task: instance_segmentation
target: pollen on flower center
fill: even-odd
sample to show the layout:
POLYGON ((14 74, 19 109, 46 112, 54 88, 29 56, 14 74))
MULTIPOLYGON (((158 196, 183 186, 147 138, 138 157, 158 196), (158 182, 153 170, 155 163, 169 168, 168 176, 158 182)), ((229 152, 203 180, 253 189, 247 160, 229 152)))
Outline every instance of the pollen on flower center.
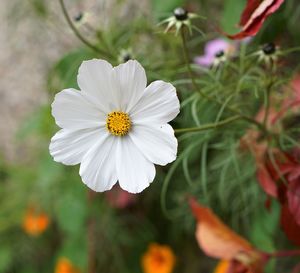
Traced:
POLYGON ((107 116, 106 122, 106 126, 109 132, 112 134, 116 136, 123 136, 127 134, 130 131, 131 127, 131 122, 130 118, 128 114, 121 111, 116 111, 109 113, 107 116))

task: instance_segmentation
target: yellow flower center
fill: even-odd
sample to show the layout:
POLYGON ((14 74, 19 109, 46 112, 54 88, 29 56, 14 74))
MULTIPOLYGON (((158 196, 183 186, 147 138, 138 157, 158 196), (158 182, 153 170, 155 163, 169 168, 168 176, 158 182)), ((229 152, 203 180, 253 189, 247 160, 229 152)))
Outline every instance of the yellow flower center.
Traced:
POLYGON ((106 122, 106 126, 109 132, 112 134, 116 136, 123 136, 127 134, 130 131, 131 127, 131 122, 130 118, 128 114, 121 111, 116 111, 109 113, 107 116, 106 122))

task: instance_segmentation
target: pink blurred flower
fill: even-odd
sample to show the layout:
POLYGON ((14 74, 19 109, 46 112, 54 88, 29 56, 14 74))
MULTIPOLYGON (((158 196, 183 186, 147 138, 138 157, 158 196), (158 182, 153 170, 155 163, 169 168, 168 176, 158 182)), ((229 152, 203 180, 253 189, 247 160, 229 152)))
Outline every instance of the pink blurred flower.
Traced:
POLYGON ((226 61, 227 58, 230 57, 234 56, 238 51, 242 43, 243 44, 249 44, 252 40, 251 36, 246 38, 239 41, 228 41, 224 39, 220 38, 215 39, 210 41, 206 43, 204 50, 204 55, 198 56, 194 58, 194 63, 195 63, 203 67, 206 67, 217 66, 222 62, 226 61))
POLYGON ((232 47, 231 43, 230 43, 223 39, 217 38, 206 43, 204 51, 204 55, 196 57, 194 60, 195 63, 200 65, 201 66, 205 67, 209 67, 213 65, 216 59, 217 58, 221 57, 227 53, 232 47))
POLYGON ((119 209, 123 209, 128 207, 136 202, 136 195, 129 193, 128 192, 121 189, 120 186, 116 185, 117 186, 114 186, 112 190, 107 192, 106 193, 105 195, 107 200, 111 207, 117 208, 119 209))

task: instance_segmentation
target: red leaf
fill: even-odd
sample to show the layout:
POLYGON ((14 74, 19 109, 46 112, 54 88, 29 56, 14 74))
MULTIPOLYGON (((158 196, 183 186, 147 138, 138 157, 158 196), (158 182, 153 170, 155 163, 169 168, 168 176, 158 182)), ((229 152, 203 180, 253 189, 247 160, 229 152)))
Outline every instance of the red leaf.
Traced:
POLYGON ((243 238, 237 234, 222 222, 209 208, 199 205, 194 199, 190 199, 190 205, 194 215, 197 219, 196 238, 198 242, 200 247, 208 256, 217 258, 222 259, 230 260, 235 258, 238 254, 243 253, 247 253, 255 251, 248 241, 243 238))
MULTIPOLYGON (((255 260, 246 265, 236 260, 231 261, 231 263, 228 270, 228 273, 262 273, 263 271, 264 263, 260 258, 259 256, 255 257, 252 257, 257 260, 255 260)), ((249 259, 249 257, 247 258, 246 256, 246 259, 249 259)))
POLYGON ((258 168, 257 174, 257 178, 261 186, 266 193, 271 196, 276 197, 277 197, 277 186, 274 180, 271 176, 269 172, 265 166, 261 164, 258 168))
POLYGON ((242 264, 241 263, 234 260, 232 261, 231 261, 228 271, 228 273, 249 273, 249 268, 246 267, 242 264))
POLYGON ((275 163, 271 162, 269 159, 265 159, 265 162, 257 162, 258 166, 257 174, 257 178, 261 186, 266 193, 271 196, 276 198, 281 199, 282 195, 279 194, 284 190, 284 200, 285 198, 285 193, 286 189, 285 187, 281 188, 280 186, 283 182, 278 179, 285 177, 286 180, 289 181, 289 176, 294 173, 296 168, 299 168, 293 157, 291 155, 282 153, 277 151, 273 153, 275 158, 275 163))
POLYGON ((245 25, 250 18, 253 12, 257 9, 261 2, 261 0, 248 0, 247 6, 246 7, 243 12, 240 20, 240 24, 241 26, 245 25))
MULTIPOLYGON (((295 170, 295 163, 293 162, 282 163, 278 162, 277 164, 276 162, 278 170, 277 168, 276 170, 274 166, 273 169, 273 179, 277 180, 284 176, 288 176, 289 174, 295 170)), ((289 160, 288 155, 285 155, 287 160, 289 160)))
POLYGON ((300 180, 298 179, 290 182, 287 191, 287 199, 290 212, 294 218, 295 222, 299 225, 299 231, 298 231, 300 234, 300 180))
POLYGON ((280 218, 281 225, 285 233, 289 239, 290 240, 297 245, 300 246, 300 227, 295 220, 289 209, 288 204, 284 204, 282 207, 281 212, 281 220, 280 218))
POLYGON ((257 0, 248 0, 247 5, 241 17, 240 24, 241 22, 242 29, 239 33, 232 35, 226 35, 232 39, 242 39, 251 36, 255 36, 262 26, 265 20, 273 13, 278 10, 281 5, 283 4, 284 0, 265 0, 261 1, 257 0))

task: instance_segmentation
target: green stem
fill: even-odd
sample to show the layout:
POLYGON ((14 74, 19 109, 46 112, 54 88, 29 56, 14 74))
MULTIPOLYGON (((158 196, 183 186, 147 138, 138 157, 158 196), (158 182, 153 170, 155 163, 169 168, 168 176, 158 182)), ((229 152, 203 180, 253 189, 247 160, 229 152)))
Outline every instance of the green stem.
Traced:
POLYGON ((111 56, 112 58, 114 55, 114 53, 111 46, 108 43, 104 36, 102 31, 98 30, 99 31, 96 31, 98 37, 100 41, 104 46, 106 50, 111 56))
POLYGON ((300 47, 296 47, 288 49, 284 51, 281 51, 280 53, 281 55, 285 55, 295 52, 300 51, 300 47))
POLYGON ((186 64, 190 78, 191 78, 192 84, 195 90, 199 92, 201 95, 205 97, 206 94, 202 93, 199 89, 194 77, 193 72, 190 65, 190 60, 189 51, 187 47, 185 36, 185 30, 183 26, 180 31, 182 43, 184 56, 186 64))
POLYGON ((59 0, 59 2, 65 18, 68 24, 78 39, 87 46, 97 53, 102 54, 102 55, 112 57, 111 54, 101 49, 94 45, 90 42, 84 37, 81 34, 73 23, 73 22, 68 13, 64 2, 63 0, 59 0))
MULTIPOLYGON (((203 92, 198 87, 194 77, 193 72, 190 65, 190 58, 189 53, 186 42, 185 33, 185 28, 181 27, 181 36, 183 49, 184 55, 185 60, 189 75, 192 81, 192 84, 195 90, 196 91, 204 98, 208 100, 223 106, 223 103, 218 100, 217 100, 203 92)), ((237 115, 241 118, 255 125, 262 131, 266 134, 268 133, 268 132, 264 125, 258 122, 254 119, 243 114, 239 111, 229 106, 226 106, 225 109, 226 109, 233 113, 237 115)))
POLYGON ((267 89, 266 94, 265 109, 265 113, 263 123, 264 127, 267 128, 268 118, 270 110, 270 93, 271 93, 269 89, 267 89))
POLYGON ((272 93, 273 83, 273 77, 275 70, 275 66, 272 62, 272 65, 270 71, 272 71, 272 73, 271 78, 266 87, 266 91, 265 112, 263 123, 264 127, 267 128, 268 119, 271 105, 270 106, 271 91, 272 93))
POLYGON ((175 129, 175 133, 179 133, 196 132, 203 131, 211 129, 214 129, 225 125, 235 121, 242 118, 238 115, 231 117, 220 122, 216 123, 211 123, 198 127, 187 128, 179 129, 175 129))

